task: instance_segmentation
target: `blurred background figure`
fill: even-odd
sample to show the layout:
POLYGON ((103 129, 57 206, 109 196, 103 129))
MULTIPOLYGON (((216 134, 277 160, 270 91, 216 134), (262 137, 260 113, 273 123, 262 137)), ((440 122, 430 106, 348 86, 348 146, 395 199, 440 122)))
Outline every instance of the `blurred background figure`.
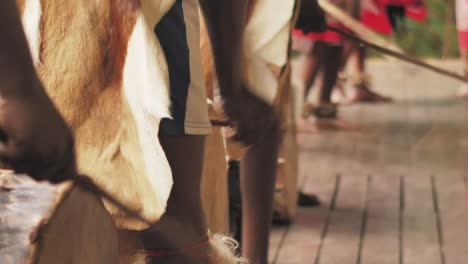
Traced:
MULTIPOLYGON (((343 48, 344 38, 339 34, 329 30, 320 33, 312 32, 306 33, 302 30, 297 28, 293 32, 293 48, 303 54, 300 67, 300 77, 301 85, 304 89, 302 96, 304 104, 302 114, 298 124, 303 130, 307 130, 307 120, 311 115, 318 119, 335 119, 337 116, 337 105, 331 101, 332 92, 337 80, 343 54, 343 48), (322 73, 322 81, 318 89, 318 96, 317 103, 312 104, 307 101, 312 87, 319 73, 322 73)), ((338 0, 333 3, 350 13, 353 8, 353 1, 338 0)), ((328 25, 344 29, 344 26, 328 15, 326 18, 328 25)))
MULTIPOLYGON (((421 0, 361 0, 359 4, 360 8, 356 18, 360 19, 363 24, 370 29, 386 36, 391 36, 401 29, 402 22, 406 17, 414 21, 423 21, 426 19, 427 11, 426 7, 421 0)), ((391 98, 377 93, 372 89, 370 76, 366 71, 366 60, 368 56, 367 48, 349 40, 346 40, 342 67, 338 87, 343 91, 343 85, 348 79, 352 82, 353 91, 348 98, 343 92, 339 95, 345 95, 345 98, 341 98, 341 101, 348 102, 368 102, 375 103, 392 101, 391 98), (344 71, 348 61, 351 63, 351 68, 353 72, 348 76, 344 71)))
MULTIPOLYGON (((349 128, 349 124, 341 122, 321 122, 325 120, 336 120, 338 114, 337 103, 370 102, 375 103, 393 101, 390 97, 379 94, 372 89, 369 76, 366 70, 367 48, 347 39, 335 32, 331 31, 304 34, 301 30, 297 29, 293 32, 294 40, 294 49, 303 54, 300 66, 300 84, 304 89, 303 97, 304 103, 302 118, 298 124, 305 130, 314 130, 305 121, 312 115, 317 119, 319 124, 336 128, 349 128), (311 89, 320 72, 322 77, 317 89, 317 101, 314 105, 307 101, 311 89), (349 80, 352 85, 352 91, 348 93, 344 87, 349 80), (346 68, 350 68, 350 74, 346 73, 346 68)), ((333 2, 349 15, 362 23, 371 30, 386 36, 392 36, 394 32, 398 31, 403 20, 407 17, 414 21, 424 21, 427 13, 426 7, 421 1, 407 0, 338 0, 333 2)), ((335 28, 346 30, 346 26, 341 24, 330 16, 326 16, 328 25, 335 28)))

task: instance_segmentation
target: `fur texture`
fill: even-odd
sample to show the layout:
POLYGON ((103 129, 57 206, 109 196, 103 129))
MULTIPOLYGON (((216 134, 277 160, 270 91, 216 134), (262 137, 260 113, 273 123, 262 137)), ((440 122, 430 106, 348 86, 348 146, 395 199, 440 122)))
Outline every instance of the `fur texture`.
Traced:
POLYGON ((18 2, 18 6, 19 10, 23 13, 22 20, 23 27, 27 38, 28 42, 34 65, 38 65, 39 59, 40 43, 41 41, 39 27, 41 16, 41 5, 40 0, 23 0, 18 2))
MULTIPOLYGON (((210 236, 210 245, 211 251, 210 260, 208 264, 248 264, 248 261, 242 258, 235 256, 233 252, 237 250, 238 244, 235 240, 229 237, 218 234, 215 234, 210 236)), ((132 264, 146 264, 145 256, 140 254, 136 254, 132 260, 132 264)))
POLYGON ((235 256, 233 252, 235 252, 238 247, 238 242, 233 239, 229 237, 220 234, 216 234, 211 237, 210 244, 213 250, 213 263, 220 264, 246 264, 249 262, 242 258, 235 256))
MULTIPOLYGON (((170 169, 158 140, 158 129, 161 118, 169 116, 169 98, 167 70, 163 54, 149 24, 144 22, 144 16, 162 17, 159 13, 151 14, 143 13, 139 4, 150 0, 85 0, 81 1, 69 0, 54 1, 40 0, 27 0, 24 4, 23 21, 30 21, 30 14, 43 14, 41 18, 27 24, 32 26, 26 32, 31 47, 38 49, 37 69, 49 95, 74 132, 80 172, 89 175, 100 186, 151 221, 157 221, 164 211, 172 182, 170 169), (37 3, 28 11, 32 2, 37 3)), ((144 224, 128 217, 110 204, 105 205, 114 216, 119 227, 138 229, 146 228, 144 224)), ((22 4, 19 0, 20 10, 22 4)))

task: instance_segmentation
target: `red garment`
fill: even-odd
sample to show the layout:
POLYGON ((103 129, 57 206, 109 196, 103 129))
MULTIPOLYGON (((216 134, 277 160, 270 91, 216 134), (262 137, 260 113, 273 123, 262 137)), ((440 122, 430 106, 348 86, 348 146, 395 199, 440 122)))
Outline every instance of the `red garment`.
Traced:
MULTIPOLYGON (((335 44, 340 44, 343 42, 344 38, 343 36, 333 31, 328 30, 322 33, 317 33, 313 32, 306 34, 305 34, 300 30, 294 30, 292 34, 296 37, 303 38, 311 40, 318 41, 335 44)), ((344 29, 346 28, 341 24, 337 23, 329 23, 329 25, 337 28, 344 29)))
POLYGON ((415 0, 367 0, 371 2, 364 2, 361 15, 361 22, 369 28, 377 32, 382 34, 389 35, 393 34, 394 30, 387 15, 386 10, 387 5, 405 6, 405 13, 408 18, 416 21, 421 22, 425 20, 427 16, 427 8, 421 1, 415 0))
POLYGON ((459 49, 462 51, 468 51, 468 31, 460 30, 458 30, 458 37, 459 49))
POLYGON ((371 29, 379 33, 387 35, 391 35, 393 32, 393 28, 388 18, 384 9, 382 7, 377 14, 369 10, 364 9, 361 14, 361 23, 362 23, 370 29, 371 29))
POLYGON ((462 51, 468 51, 468 0, 457 0, 456 3, 456 18, 458 34, 459 49, 462 51))
POLYGON ((417 6, 406 6, 405 11, 407 17, 413 20, 418 22, 422 22, 426 20, 427 16, 427 7, 424 5, 419 5, 417 6))
MULTIPOLYGON (((361 22, 370 29, 374 31, 385 35, 389 35, 393 34, 394 30, 387 15, 386 9, 387 5, 400 5, 405 6, 405 12, 408 18, 420 22, 425 20, 427 15, 427 7, 418 0, 362 0, 361 22)), ((342 43, 344 39, 341 35, 333 31, 328 30, 322 33, 311 33, 305 34, 300 30, 294 30, 292 34, 296 37, 336 44, 342 43)), ((346 29, 342 24, 335 22, 330 22, 329 20, 328 24, 337 28, 346 29)))
POLYGON ((379 4, 384 5, 388 5, 405 6, 411 6, 420 5, 421 3, 421 1, 417 0, 376 0, 379 4))

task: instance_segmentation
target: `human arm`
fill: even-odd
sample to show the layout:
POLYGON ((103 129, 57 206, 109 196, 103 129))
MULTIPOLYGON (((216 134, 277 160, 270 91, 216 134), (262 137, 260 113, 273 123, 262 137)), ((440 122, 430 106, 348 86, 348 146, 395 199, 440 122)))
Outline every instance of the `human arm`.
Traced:
POLYGON ((46 179, 55 182, 64 180, 76 174, 73 138, 69 129, 46 93, 36 74, 28 48, 26 38, 23 31, 16 5, 15 0, 1 0, 0 5, 0 35, 2 39, 0 43, 0 160, 19 173, 26 173, 38 180, 46 179))
POLYGON ((248 0, 200 0, 200 1, 211 42, 214 61, 219 87, 222 107, 232 128, 233 133, 231 139, 242 143, 248 145, 254 144, 263 138, 266 133, 276 128, 277 122, 273 108, 261 99, 251 93, 242 80, 243 52, 242 48, 244 31, 248 6, 248 0))

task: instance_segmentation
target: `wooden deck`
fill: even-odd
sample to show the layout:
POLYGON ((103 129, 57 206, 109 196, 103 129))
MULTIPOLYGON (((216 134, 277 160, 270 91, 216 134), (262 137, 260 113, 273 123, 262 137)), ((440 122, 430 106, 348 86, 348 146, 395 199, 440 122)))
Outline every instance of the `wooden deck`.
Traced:
MULTIPOLYGON (((375 62, 370 67, 374 72, 374 86, 398 99, 396 103, 383 105, 358 105, 342 107, 341 118, 363 126, 359 131, 329 131, 316 134, 300 134, 299 139, 301 148, 300 161, 300 188, 309 193, 319 194, 323 205, 319 208, 300 208, 295 223, 288 227, 275 227, 272 235, 270 255, 271 263, 286 264, 460 264, 468 263, 468 103, 454 98, 458 83, 404 64, 375 62)), ((443 62, 444 67, 457 69, 458 63, 443 62)))

